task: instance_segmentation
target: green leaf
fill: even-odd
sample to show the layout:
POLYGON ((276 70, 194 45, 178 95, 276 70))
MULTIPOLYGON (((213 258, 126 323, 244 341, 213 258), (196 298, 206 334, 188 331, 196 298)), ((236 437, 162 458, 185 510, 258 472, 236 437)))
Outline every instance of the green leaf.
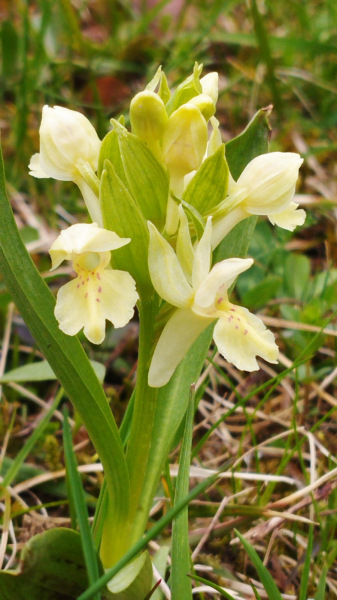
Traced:
MULTIPOLYGON (((35 363, 24 365, 6 373, 0 378, 0 383, 35 381, 44 381, 57 379, 54 372, 47 361, 41 361, 35 363)), ((100 382, 103 382, 106 370, 103 364, 96 361, 90 361, 93 368, 100 382)))
POLYGON ((148 242, 149 236, 147 226, 143 216, 140 210, 121 180, 118 176, 112 164, 107 159, 105 162, 105 168, 102 174, 100 188, 100 197, 104 226, 108 229, 116 232, 119 236, 131 238, 131 242, 125 246, 119 249, 114 251, 112 258, 113 265, 117 268, 129 271, 139 285, 144 286, 151 286, 150 278, 148 268, 148 242))
POLYGON ((129 481, 125 456, 115 421, 102 388, 77 337, 70 337, 61 332, 54 315, 55 300, 31 259, 20 237, 6 193, 3 162, 0 156, 0 205, 1 217, 0 240, 0 269, 7 287, 41 351, 48 361, 64 390, 75 406, 101 459, 108 485, 110 502, 109 506, 115 517, 111 526, 110 537, 118 541, 121 547, 112 549, 117 553, 124 553, 123 542, 127 545, 125 530, 125 523, 128 517, 129 491, 129 481))
POLYGON ((230 594, 225 590, 224 589, 213 582, 198 576, 194 575, 190 575, 191 578, 212 588, 220 593, 220 595, 228 600, 235 600, 235 597, 230 594))
POLYGON ((139 600, 144 598, 150 592, 152 585, 153 572, 151 559, 148 551, 145 551, 119 571, 119 572, 107 585, 109 591, 112 599, 119 600, 139 600))
MULTIPOLYGON (((66 528, 54 528, 31 538, 22 551, 19 571, 0 571, 0 600, 74 600, 88 587, 88 579, 84 563, 80 537, 78 533, 66 528)), ((108 594, 104 593, 103 598, 110 598, 108 594)))
POLYGON ((243 295, 242 300, 243 305, 252 309, 256 310, 265 306, 267 302, 275 297, 277 292, 280 287, 282 282, 282 278, 275 276, 271 275, 268 276, 256 285, 243 295))
MULTIPOLYGON (((172 529, 172 552, 171 556, 172 560, 171 573, 171 593, 173 598, 183 598, 187 600, 192 598, 192 589, 191 582, 188 576, 191 567, 189 541, 188 507, 187 506, 174 518, 172 529)), ((188 494, 189 486, 189 476, 191 457, 191 450, 193 429, 195 388, 192 387, 190 401, 187 410, 184 434, 179 459, 179 470, 176 484, 174 504, 178 502, 188 494)))
POLYGON ((228 165, 233 178, 237 180, 248 163, 255 157, 268 152, 268 146, 271 133, 271 129, 268 122, 268 117, 271 112, 271 106, 258 111, 246 128, 241 134, 226 144, 225 149, 228 165))
MULTIPOLYGON (((136 136, 130 133, 116 121, 112 120, 118 139, 121 158, 127 183, 126 186, 146 220, 151 220, 160 231, 164 226, 166 217, 166 211, 169 193, 169 177, 165 168, 158 162, 149 148, 136 136)), ((117 174, 122 178, 117 169, 117 174)), ((112 162, 111 158, 107 157, 112 162)))
MULTIPOLYGON (((91 584, 95 583, 99 576, 99 570, 96 552, 91 532, 89 523, 84 491, 82 485, 81 477, 77 469, 77 463, 72 444, 72 439, 68 419, 67 409, 64 411, 63 432, 63 436, 65 459, 67 478, 67 483, 70 489, 70 497, 72 498, 78 522, 84 559, 88 576, 89 582, 91 584)), ((100 594, 95 595, 95 600, 100 600, 100 594)))
POLYGON ((123 164, 119 143, 119 139, 115 130, 108 133, 103 140, 101 145, 99 158, 98 169, 98 177, 101 178, 104 167, 105 161, 107 160, 113 165, 117 175, 122 181, 127 188, 128 184, 123 164))
POLYGON ((282 600, 282 596, 275 583, 271 575, 268 570, 263 564, 261 560, 255 550, 241 534, 235 529, 235 533, 239 538, 244 547, 244 548, 258 573, 260 580, 263 585, 266 592, 269 600, 282 600))
POLYGON ((186 188, 183 194, 183 200, 196 208, 200 214, 204 214, 208 212, 215 206, 221 202, 226 197, 228 184, 228 166, 224 156, 224 145, 222 145, 215 153, 204 161, 199 169, 186 188))
POLYGON ((202 69, 202 65, 195 64, 194 69, 192 74, 188 77, 178 86, 173 94, 166 104, 166 108, 168 116, 169 116, 176 110, 181 106, 186 103, 194 97, 202 93, 202 87, 200 81, 200 76, 202 69))
POLYGON ((153 78, 146 87, 145 89, 154 92, 158 86, 158 90, 157 92, 159 97, 163 100, 164 104, 168 103, 171 93, 167 81, 165 74, 162 70, 161 65, 157 70, 157 71, 153 78))
POLYGON ((284 269, 284 284, 286 293, 291 297, 300 300, 305 300, 309 286, 311 264, 310 266, 310 261, 306 256, 302 255, 289 254, 285 262, 284 269))
POLYGON ((185 211, 190 218, 196 231, 197 237, 200 240, 204 232, 205 228, 205 222, 203 218, 196 208, 193 206, 187 203, 186 201, 182 200, 181 204, 182 204, 185 210, 185 211))

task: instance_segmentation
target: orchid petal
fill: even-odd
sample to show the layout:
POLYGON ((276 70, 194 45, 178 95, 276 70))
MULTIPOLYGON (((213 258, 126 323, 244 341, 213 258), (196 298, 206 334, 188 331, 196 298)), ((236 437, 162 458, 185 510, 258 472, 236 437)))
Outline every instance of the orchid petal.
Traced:
POLYGON ((278 348, 275 342, 275 338, 271 331, 267 330, 262 321, 243 307, 234 306, 227 302, 227 308, 221 310, 218 314, 220 318, 214 329, 214 340, 218 347, 219 351, 227 361, 233 364, 240 370, 251 371, 258 370, 259 366, 256 360, 256 356, 259 356, 271 363, 276 364, 278 356, 278 348))
POLYGON ((298 209, 299 205, 294 202, 291 202, 288 208, 280 213, 276 214, 269 215, 269 220, 273 225, 277 225, 284 229, 291 231, 294 231, 295 227, 299 226, 304 224, 306 217, 306 212, 302 209, 298 209))
MULTIPOLYGON (((238 275, 250 268, 254 262, 253 259, 230 258, 222 261, 214 266, 208 275, 201 284, 195 295, 194 302, 195 305, 205 308, 214 304, 218 291, 222 286, 225 296, 227 296, 226 292, 234 282, 238 275)), ((219 300, 224 300, 220 298, 219 300)))
POLYGON ((178 309, 168 321, 160 337, 154 352, 149 371, 149 386, 154 387, 161 387, 167 383, 193 343, 201 333, 213 320, 195 314, 189 309, 178 309))
POLYGON ((98 227, 97 223, 89 224, 76 224, 62 231, 51 247, 50 252, 52 260, 52 268, 55 269, 64 260, 69 260, 72 254, 80 254, 88 252, 105 252, 117 249, 125 245, 131 241, 130 238, 121 238, 114 232, 98 227))
POLYGON ((181 308, 185 308, 190 305, 193 295, 193 291, 186 279, 177 257, 173 249, 170 245, 162 236, 151 222, 147 221, 150 234, 149 251, 148 262, 150 275, 153 285, 159 296, 174 306, 181 308))
POLYGON ((58 293, 55 311, 55 316, 59 323, 60 329, 68 335, 76 335, 84 326, 84 333, 91 343, 100 344, 105 336, 105 323, 106 319, 112 322, 115 327, 122 327, 127 324, 132 317, 134 312, 133 308, 138 298, 134 281, 130 275, 126 272, 100 269, 96 269, 92 274, 88 272, 61 287, 58 293))
POLYGON ((30 162, 28 167, 29 169, 29 174, 37 178, 49 178, 49 174, 48 176, 43 170, 40 163, 40 155, 41 154, 37 153, 31 157, 30 162))

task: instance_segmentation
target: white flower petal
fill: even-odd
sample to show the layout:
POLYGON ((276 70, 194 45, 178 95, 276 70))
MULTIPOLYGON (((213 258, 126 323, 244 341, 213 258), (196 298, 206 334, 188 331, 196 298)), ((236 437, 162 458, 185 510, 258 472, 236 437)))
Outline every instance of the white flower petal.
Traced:
POLYGON ((214 329, 214 340, 218 347, 219 351, 227 361, 233 364, 240 370, 252 371, 260 369, 255 356, 259 356, 271 363, 276 364, 278 356, 278 348, 275 342, 275 338, 271 331, 267 330, 261 320, 246 309, 242 307, 235 306, 228 303, 228 310, 223 310, 219 311, 219 320, 214 329))
POLYGON ((41 167, 40 162, 40 155, 41 154, 37 153, 32 156, 28 167, 29 169, 29 174, 37 178, 49 178, 49 175, 46 174, 41 167))
POLYGON ((112 322, 116 328, 123 327, 130 321, 134 314, 134 307, 138 299, 135 282, 131 275, 127 271, 111 270, 105 269, 100 272, 100 279, 97 283, 96 288, 96 300, 100 299, 100 308, 106 319, 112 322))
POLYGON ((152 223, 148 220, 148 225, 150 236, 148 262, 150 275, 153 285, 159 296, 174 306, 181 308, 185 308, 190 305, 193 296, 193 292, 185 277, 177 257, 173 249, 170 245, 161 235, 152 223))
POLYGON ((210 120, 212 127, 212 131, 207 145, 207 149, 206 153, 207 157, 209 157, 213 155, 218 149, 221 146, 222 142, 221 134, 219 130, 219 121, 214 117, 213 116, 210 120))
POLYGON ((192 275, 192 280, 193 288, 197 289, 202 282, 209 273, 211 264, 211 248, 212 226, 212 220, 210 216, 207 221, 205 229, 203 234, 199 242, 196 247, 194 255, 194 259, 192 275))
POLYGON ((195 314, 189 309, 178 309, 169 320, 164 329, 160 337, 154 352, 150 367, 148 383, 152 387, 161 387, 169 381, 175 370, 193 343, 204 329, 212 322, 212 319, 201 317, 195 314))
POLYGON ((281 212, 287 208, 293 199, 295 193, 296 185, 294 184, 293 186, 286 190, 286 192, 272 200, 270 195, 269 197, 267 189, 263 191, 263 195, 261 193, 261 203, 257 205, 256 201, 251 202, 249 196, 244 200, 243 205, 245 209, 251 214, 256 215, 268 215, 281 212), (263 202, 263 196, 266 198, 270 198, 268 202, 263 202))
POLYGON ((40 130, 40 159, 42 170, 51 177, 61 180, 74 180, 78 174, 76 166, 79 160, 87 162, 94 171, 97 170, 99 154, 101 143, 94 128, 86 117, 79 112, 67 109, 63 107, 49 107, 44 105, 40 130))
POLYGON ((51 247, 50 252, 54 269, 64 260, 70 259, 72 253, 79 254, 90 252, 105 252, 117 249, 125 245, 131 241, 130 238, 121 238, 114 232, 98 227, 97 223, 89 224, 76 224, 62 231, 51 247), (61 259, 63 251, 64 257, 61 259))
POLYGON ((219 76, 217 72, 211 72, 206 75, 200 79, 200 81, 202 88, 202 92, 210 97, 216 105, 218 98, 218 88, 219 76))
POLYGON ((214 266, 208 275, 201 284, 194 297, 194 304, 203 308, 209 307, 214 304, 219 289, 223 286, 225 296, 227 291, 234 282, 238 275, 250 268, 254 262, 253 259, 230 258, 222 261, 214 266))
POLYGON ((304 224, 306 217, 306 212, 302 209, 298 209, 298 204, 291 202, 288 208, 282 212, 275 214, 269 215, 269 220, 273 225, 277 225, 286 230, 293 231, 296 227, 304 224))
POLYGON ((246 198, 244 201, 244 207, 253 214, 269 214, 269 210, 275 213, 280 212, 291 202, 297 179, 299 169, 303 161, 299 155, 295 153, 272 152, 272 153, 261 155, 253 159, 246 167, 236 183, 240 188, 244 188, 247 192, 246 198))

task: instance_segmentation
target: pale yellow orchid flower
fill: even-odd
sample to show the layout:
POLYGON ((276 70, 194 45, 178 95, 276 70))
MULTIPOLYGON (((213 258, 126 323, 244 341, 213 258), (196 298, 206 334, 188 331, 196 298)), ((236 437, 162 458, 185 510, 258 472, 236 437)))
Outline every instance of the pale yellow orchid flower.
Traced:
POLYGON ((304 210, 298 209, 298 205, 293 200, 300 166, 304 160, 296 153, 273 152, 268 154, 261 155, 253 159, 246 167, 236 182, 230 176, 229 187, 229 195, 213 213, 214 222, 212 240, 212 245, 214 249, 237 223, 252 215, 266 215, 272 224, 293 231, 295 227, 304 223, 306 215, 304 210))
POLYGON ((134 307, 138 299, 134 280, 128 272, 110 269, 111 250, 118 249, 130 242, 130 238, 121 238, 114 232, 99 228, 95 222, 91 224, 76 224, 61 232, 51 247, 52 270, 56 268, 65 260, 71 260, 77 277, 60 288, 57 297, 55 316, 62 331, 69 335, 76 335, 83 327, 85 336, 93 343, 100 344, 105 336, 105 321, 109 320, 117 328, 125 326, 130 320, 134 313, 134 307))
POLYGON ((181 206, 179 207, 180 223, 177 244, 177 254, 152 223, 148 223, 150 233, 149 256, 149 269, 152 282, 158 294, 165 300, 177 308, 165 326, 155 349, 149 372, 149 385, 153 387, 161 387, 169 381, 176 368, 200 333, 212 322, 216 322, 214 330, 214 340, 224 358, 240 369, 250 371, 259 369, 255 356, 259 356, 272 363, 277 363, 278 350, 272 333, 266 329, 262 321, 244 308, 232 304, 228 298, 228 291, 238 275, 248 269, 253 263, 252 259, 233 258, 222 261, 211 268, 211 249, 212 223, 209 217, 203 236, 194 250, 189 235, 187 218, 181 206))
POLYGON ((93 221, 103 224, 98 195, 98 181, 95 175, 98 167, 98 161, 101 143, 94 128, 84 115, 76 111, 57 106, 53 107, 45 106, 43 108, 40 130, 40 153, 33 155, 29 164, 30 174, 38 178, 52 178, 63 181, 72 181, 78 185, 85 201, 90 215, 93 221))

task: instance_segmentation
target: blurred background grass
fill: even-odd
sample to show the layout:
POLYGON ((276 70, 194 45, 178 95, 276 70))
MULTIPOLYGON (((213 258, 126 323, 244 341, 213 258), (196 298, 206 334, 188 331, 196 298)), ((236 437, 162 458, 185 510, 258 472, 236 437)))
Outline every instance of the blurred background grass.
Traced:
MULTIPOLYGON (((106 0, 0 0, 1 35, 0 124, 9 191, 21 233, 42 273, 51 267, 46 253, 59 228, 87 216, 76 186, 70 183, 34 179, 28 175, 28 160, 40 148, 38 131, 43 104, 60 105, 84 112, 97 128, 101 139, 109 129, 109 119, 124 114, 128 124, 128 108, 131 97, 143 88, 161 63, 172 87, 191 72, 194 61, 204 64, 204 73, 215 70, 220 74, 220 94, 217 111, 224 142, 241 132, 257 109, 273 104, 271 150, 298 151, 304 158, 296 200, 308 211, 305 225, 292 233, 275 228, 261 219, 249 252, 255 259, 254 267, 240 277, 235 293, 244 305, 268 318, 282 350, 282 365, 288 367, 337 308, 336 182, 337 170, 337 3, 333 0, 238 1, 234 0, 137 0, 133 2, 106 0)), ((330 335, 321 334, 315 341, 315 356, 302 365, 276 396, 253 397, 248 407, 264 406, 265 414, 282 415, 291 428, 298 423, 316 432, 318 442, 327 450, 319 455, 317 469, 320 475, 330 469, 336 449, 336 325, 329 323, 330 335), (286 398, 284 389, 295 391, 286 398)), ((91 357, 106 364, 108 371, 104 386, 119 423, 133 386, 136 358, 137 322, 133 322, 125 331, 109 329, 105 343, 96 350, 83 340, 91 357)), ((35 383, 22 387, 4 386, 0 420, 1 439, 13 427, 9 445, 9 456, 15 455, 23 432, 29 430, 38 414, 31 393, 44 398, 55 394, 55 384, 35 383), (19 408, 16 421, 12 406, 19 408)), ((218 437, 200 453, 200 459, 216 466, 217 454, 253 445, 278 432, 275 422, 267 427, 256 421, 255 412, 226 419, 229 435, 218 437)), ((202 400, 198 421, 208 415, 210 424, 218 418, 208 404, 216 393, 229 393, 234 384, 243 396, 275 373, 268 369, 244 378, 220 360, 199 393, 201 398, 207 383, 212 393, 202 400)), ((20 317, 8 309, 11 298, 0 283, 0 312, 3 325, 13 329, 7 360, 7 371, 40 357, 20 317)), ((326 553, 332 555, 329 592, 317 600, 336 597, 333 588, 336 524, 336 492, 314 509, 330 513, 315 538, 316 560, 311 582, 317 581, 326 553)), ((299 460, 289 453, 289 442, 275 445, 275 454, 264 463, 256 453, 252 469, 293 476, 306 485, 307 475, 296 436, 299 460), (279 469, 280 454, 286 457, 279 469)), ((57 423, 51 423, 29 462, 53 472, 63 463, 57 423)), ((281 590, 295 593, 300 587, 299 567, 284 560, 273 563, 273 573, 281 590), (293 577, 285 577, 293 566, 293 577)), ((203 561, 226 574, 220 560, 231 564, 233 556, 222 538, 207 547, 215 556, 203 561)), ((79 422, 74 430, 79 462, 85 464, 96 459, 79 422)), ((43 500, 64 497, 65 491, 56 487, 42 490, 43 500)), ((280 547, 283 553, 301 562, 301 547, 297 553, 283 541, 280 547)), ((86 481, 87 488, 97 497, 101 479, 86 481)), ((251 503, 262 507, 265 503, 259 488, 251 503)), ((62 272, 45 278, 53 284, 54 278, 69 272, 65 267, 62 272)), ((299 531, 298 523, 291 526, 295 538, 299 531)), ((190 513, 200 518, 202 510, 196 508, 190 513)), ((302 528, 300 532, 306 545, 307 529, 302 528)), ((239 568, 245 569, 242 555, 238 557, 239 568)), ((217 488, 221 500, 226 488, 217 488)), ((275 489, 269 484, 269 497, 275 489)))

